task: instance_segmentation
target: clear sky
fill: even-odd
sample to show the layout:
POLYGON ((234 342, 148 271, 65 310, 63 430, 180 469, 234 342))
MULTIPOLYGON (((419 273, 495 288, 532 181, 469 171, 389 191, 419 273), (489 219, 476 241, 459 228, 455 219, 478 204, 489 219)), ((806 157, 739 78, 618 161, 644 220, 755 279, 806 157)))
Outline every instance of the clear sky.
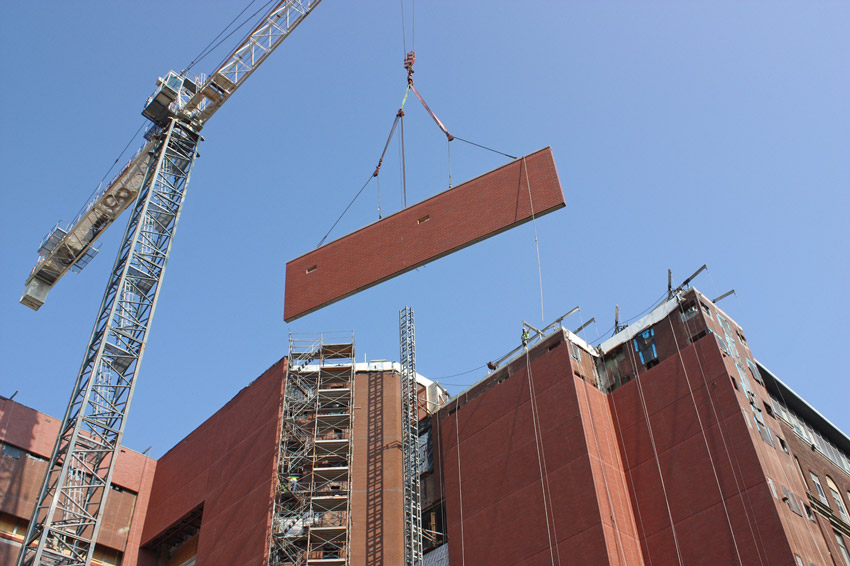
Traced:
MULTIPOLYGON (((410 2, 405 3, 407 49, 416 38, 416 85, 452 133, 517 156, 552 146, 568 206, 538 221, 545 324, 580 304, 582 313, 567 320, 572 329, 595 316, 584 337, 594 343, 610 334, 616 303, 625 320, 639 314, 664 294, 668 267, 678 284, 705 262, 710 269, 693 283, 711 298, 736 288, 720 305, 743 326, 756 357, 842 429, 850 433, 847 357, 850 274, 850 56, 850 4, 843 2, 418 2, 412 30, 410 2)), ((398 311, 407 304, 415 308, 418 371, 457 392, 486 375, 482 366, 518 345, 521 322, 541 323, 537 257, 530 223, 286 325, 282 320, 285 262, 313 248, 373 170, 405 88, 401 3, 324 1, 207 125, 155 317, 124 439, 126 446, 160 456, 288 351, 288 332, 354 329, 359 359, 398 359, 398 311)), ((0 394, 61 418, 88 341, 126 216, 103 237, 102 252, 83 273, 63 278, 38 313, 17 304, 41 239, 58 219, 72 219, 143 120, 139 113, 158 76, 185 66, 241 10, 243 2, 96 2, 0 3, 0 163, 2 170, 0 305, 0 394)), ((408 101, 405 128, 409 202, 417 202, 448 187, 447 141, 415 101, 408 101)), ((502 156, 453 142, 451 172, 456 183, 506 163, 502 156)), ((377 219, 377 191, 372 183, 331 236, 337 237, 377 219)), ((385 214, 400 207, 398 145, 391 145, 380 186, 385 214)), ((208 73, 225 54, 217 51, 194 68, 208 73)))

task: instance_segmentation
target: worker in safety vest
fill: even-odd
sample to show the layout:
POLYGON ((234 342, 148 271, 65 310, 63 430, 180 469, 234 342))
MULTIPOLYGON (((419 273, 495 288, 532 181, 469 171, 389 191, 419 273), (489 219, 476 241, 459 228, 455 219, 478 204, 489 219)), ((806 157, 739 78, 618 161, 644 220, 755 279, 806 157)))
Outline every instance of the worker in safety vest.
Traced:
POLYGON ((521 337, 523 346, 527 346, 527 345, 529 341, 529 333, 527 329, 528 328, 523 327, 522 333, 521 337))
POLYGON ((288 486, 290 491, 292 492, 296 491, 298 482, 298 480, 297 476, 292 475, 288 477, 288 486))

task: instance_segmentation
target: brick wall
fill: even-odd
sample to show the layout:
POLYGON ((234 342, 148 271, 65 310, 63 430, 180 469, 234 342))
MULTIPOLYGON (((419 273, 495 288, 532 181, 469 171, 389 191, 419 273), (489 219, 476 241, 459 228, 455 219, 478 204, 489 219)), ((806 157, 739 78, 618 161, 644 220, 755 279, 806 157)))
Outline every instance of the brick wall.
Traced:
POLYGON ((346 297, 520 224, 531 219, 532 206, 536 217, 564 206, 564 199, 551 151, 546 148, 453 188, 348 235, 287 263, 284 319, 288 322, 346 297), (529 201, 529 183, 533 199, 529 201))

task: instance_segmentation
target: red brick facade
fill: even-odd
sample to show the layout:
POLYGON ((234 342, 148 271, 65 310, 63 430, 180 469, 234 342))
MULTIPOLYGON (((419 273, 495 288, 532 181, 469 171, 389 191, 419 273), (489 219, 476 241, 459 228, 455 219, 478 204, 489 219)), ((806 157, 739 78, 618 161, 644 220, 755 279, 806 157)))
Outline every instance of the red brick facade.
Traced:
MULTIPOLYGON (((591 354, 583 349, 586 345, 569 332, 557 331, 516 359, 455 399, 438 413, 440 469, 443 479, 451 563, 519 565, 568 564, 632 564, 844 566, 834 531, 850 539, 849 527, 829 492, 825 499, 832 507, 824 510, 808 472, 818 475, 825 491, 827 476, 850 507, 850 475, 818 450, 812 450, 767 403, 774 403, 741 329, 724 312, 693 290, 610 341, 591 354), (801 463, 805 479, 796 468, 795 455, 801 463), (536 408, 528 392, 534 389, 536 408)), ((833 428, 835 442, 850 442, 833 428)))
POLYGON ((288 322, 363 290, 530 220, 533 214, 539 216, 563 207, 564 199, 550 147, 545 148, 410 207, 287 263, 284 319, 288 322))

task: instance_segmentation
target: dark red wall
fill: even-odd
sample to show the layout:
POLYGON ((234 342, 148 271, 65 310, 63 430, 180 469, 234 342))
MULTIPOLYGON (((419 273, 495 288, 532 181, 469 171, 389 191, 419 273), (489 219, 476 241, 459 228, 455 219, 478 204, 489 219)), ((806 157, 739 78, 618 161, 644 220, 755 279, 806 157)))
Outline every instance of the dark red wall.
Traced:
MULTIPOLYGON (((104 512, 103 522, 97 544, 125 552, 124 566, 135 566, 140 537, 140 526, 144 520, 148 495, 156 467, 156 461, 134 451, 122 447, 118 455, 112 483, 125 491, 110 491, 104 512)), ((59 433, 60 421, 28 407, 6 399, 0 399, 0 440, 48 461, 59 433)), ((41 487, 47 467, 47 462, 22 455, 19 460, 0 456, 0 511, 29 521, 41 487)), ((3 555, 10 547, 0 544, 0 563, 13 558, 3 555)))
POLYGON ((286 273, 285 318, 287 322, 391 278, 501 232, 531 219, 529 183, 533 197, 533 212, 539 216, 564 206, 564 199, 551 151, 546 148, 430 198, 287 263, 286 273))
POLYGON ((626 510, 629 504, 623 481, 612 469, 607 483, 613 497, 599 497, 606 484, 594 476, 603 464, 608 469, 619 457, 612 442, 609 420, 607 434, 602 430, 597 449, 589 419, 604 421, 608 410, 595 388, 585 398, 584 382, 574 376, 563 335, 555 334, 531 352, 531 379, 536 400, 544 468, 542 483, 533 423, 529 379, 525 356, 491 376, 484 384, 459 396, 453 405, 439 412, 440 450, 446 498, 451 563, 515 565, 551 564, 550 538, 563 564, 641 564, 636 532, 626 510), (550 521, 547 529, 542 485, 551 496, 550 521), (611 521, 612 509, 617 525, 611 521))
POLYGON ((141 540, 145 545, 202 503, 203 515, 198 544, 197 564, 234 564, 259 565, 266 559, 280 422, 280 411, 285 373, 285 358, 270 368, 159 460, 141 540))

